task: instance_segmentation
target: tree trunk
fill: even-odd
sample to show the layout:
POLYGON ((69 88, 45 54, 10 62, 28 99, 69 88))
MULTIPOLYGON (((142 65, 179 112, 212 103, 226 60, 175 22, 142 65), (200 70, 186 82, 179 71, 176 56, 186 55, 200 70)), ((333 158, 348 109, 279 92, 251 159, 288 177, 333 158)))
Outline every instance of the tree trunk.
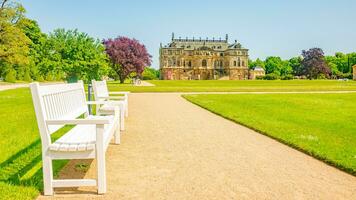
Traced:
POLYGON ((122 84, 123 84, 125 80, 125 77, 121 75, 119 77, 121 85, 122 84))

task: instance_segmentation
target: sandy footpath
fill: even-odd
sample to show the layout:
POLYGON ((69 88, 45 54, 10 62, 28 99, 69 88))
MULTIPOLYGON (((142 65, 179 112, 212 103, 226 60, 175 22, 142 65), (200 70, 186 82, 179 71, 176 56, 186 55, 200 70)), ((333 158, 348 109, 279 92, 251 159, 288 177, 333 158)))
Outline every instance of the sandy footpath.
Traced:
POLYGON ((28 84, 0 84, 0 91, 19 88, 25 87, 27 87, 30 85, 28 84))
MULTIPOLYGON (((126 122, 126 131, 122 134, 121 145, 110 145, 107 154, 107 170, 108 192, 104 195, 97 195, 95 187, 83 187, 74 189, 70 191, 57 189, 56 194, 52 197, 39 196, 39 199, 56 198, 63 199, 214 199, 218 200, 225 199, 356 199, 356 177, 352 176, 265 136, 213 114, 184 100, 179 94, 155 93, 144 93, 140 94, 132 93, 130 97, 130 115, 126 122)), ((84 175, 73 169, 75 164, 83 161, 69 162, 59 175, 63 178, 70 177, 80 177, 84 175)), ((95 160, 91 166, 85 177, 95 177, 95 160)))

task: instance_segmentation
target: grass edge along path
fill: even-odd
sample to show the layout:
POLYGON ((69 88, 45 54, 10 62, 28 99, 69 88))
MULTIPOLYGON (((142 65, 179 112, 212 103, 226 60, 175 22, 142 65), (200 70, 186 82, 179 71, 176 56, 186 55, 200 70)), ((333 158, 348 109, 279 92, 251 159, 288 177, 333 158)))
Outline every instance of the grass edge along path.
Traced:
POLYGON ((148 82, 156 86, 134 86, 128 83, 120 84, 116 81, 108 81, 107 83, 110 91, 120 91, 143 92, 287 92, 310 91, 356 91, 356 81, 321 80, 274 80, 270 81, 262 80, 207 80, 149 80, 148 82))
MULTIPOLYGON (((351 155, 346 155, 352 159, 351 164, 346 164, 342 162, 339 162, 333 158, 330 158, 330 155, 324 155, 312 148, 307 148, 304 146, 294 142, 285 138, 279 137, 281 135, 275 134, 270 131, 263 130, 264 128, 260 126, 256 126, 255 124, 244 121, 246 120, 237 119, 236 114, 235 116, 230 113, 226 114, 220 109, 215 104, 213 108, 211 107, 214 102, 214 100, 218 99, 223 102, 225 96, 237 96, 248 95, 252 96, 249 94, 198 94, 196 95, 182 95, 183 98, 192 103, 207 110, 224 118, 249 128, 257 132, 267 136, 291 147, 316 158, 328 164, 346 172, 352 175, 356 176, 356 149, 351 147, 350 147, 352 152, 351 155), (213 96, 216 98, 213 100, 208 98, 213 96)), ((323 138, 320 138, 311 136, 306 133, 301 133, 300 137, 301 136, 305 139, 313 141, 317 139, 319 140, 323 138)), ((340 136, 340 138, 332 138, 338 141, 342 141, 344 136, 340 136)), ((261 98, 267 94, 258 94, 256 95, 252 95, 261 98)), ((356 94, 352 93, 353 94, 341 94, 344 95, 350 95, 354 98, 356 98, 356 94)), ((345 152, 341 149, 337 151, 343 156, 345 152)), ((319 95, 340 95, 338 94, 316 94, 319 95)), ((233 105, 229 104, 227 109, 232 109, 233 105)), ((352 141, 346 139, 344 142, 352 143, 352 141)), ((356 135, 354 135, 353 142, 356 142, 356 135)), ((278 94, 268 94, 266 96, 274 95, 280 95, 278 94)), ((356 119, 356 115, 354 113, 354 119, 356 119)), ((354 107, 356 112, 356 105, 352 107, 354 107)), ((292 95, 290 94, 281 94, 284 95, 292 95)), ((312 94, 305 94, 308 95, 314 95, 312 94)), ((347 113, 351 115, 353 113, 347 113)))

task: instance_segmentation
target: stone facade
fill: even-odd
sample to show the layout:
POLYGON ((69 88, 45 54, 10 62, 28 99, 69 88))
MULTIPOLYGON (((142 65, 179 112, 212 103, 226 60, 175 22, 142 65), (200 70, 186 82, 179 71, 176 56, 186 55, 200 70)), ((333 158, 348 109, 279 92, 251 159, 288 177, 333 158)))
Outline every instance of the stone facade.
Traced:
POLYGON ((172 34, 172 40, 168 45, 160 47, 160 63, 161 79, 168 80, 205 80, 218 79, 226 77, 231 80, 239 80, 248 79, 248 49, 242 47, 241 44, 236 41, 230 45, 228 42, 228 36, 227 34, 225 40, 217 39, 188 39, 174 38, 174 34, 172 34))
POLYGON ((353 80, 355 80, 356 82, 356 65, 354 65, 353 68, 353 80))

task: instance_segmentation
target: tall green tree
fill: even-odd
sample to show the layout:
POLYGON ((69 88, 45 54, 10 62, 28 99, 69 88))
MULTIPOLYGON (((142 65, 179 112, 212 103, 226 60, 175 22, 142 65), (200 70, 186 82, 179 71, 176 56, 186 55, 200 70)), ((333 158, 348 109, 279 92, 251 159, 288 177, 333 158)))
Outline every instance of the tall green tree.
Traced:
POLYGON ((254 61, 249 61, 249 68, 252 69, 258 66, 264 68, 265 70, 265 62, 261 60, 258 58, 254 61))
POLYGON ((0 3, 1 7, 0 8, 0 76, 4 76, 11 71, 13 74, 16 67, 28 65, 29 64, 29 60, 28 56, 30 39, 26 36, 22 29, 26 23, 25 17, 24 16, 25 10, 22 5, 11 1, 6 0, 2 0, 0 3))
POLYGON ((82 79, 88 82, 94 79, 100 79, 102 75, 107 75, 108 71, 108 58, 105 52, 105 49, 103 45, 100 41, 89 36, 85 33, 80 32, 77 30, 72 30, 56 29, 48 36, 49 54, 50 59, 47 67, 48 71, 47 73, 53 72, 57 73, 63 71, 66 75, 66 77, 73 77, 82 79))
POLYGON ((272 56, 266 58, 265 65, 266 73, 268 74, 272 73, 277 75, 280 76, 285 76, 291 74, 292 70, 292 69, 288 62, 287 61, 283 61, 280 57, 272 56))
POLYGON ((25 34, 31 41, 29 45, 30 50, 29 53, 29 64, 26 68, 29 72, 33 79, 40 80, 44 76, 46 75, 48 70, 46 70, 48 64, 49 52, 49 45, 47 45, 47 35, 41 31, 41 30, 38 24, 35 20, 27 19, 26 18, 27 22, 23 28, 23 30, 25 34))
POLYGON ((300 76, 302 73, 302 67, 301 63, 302 59, 299 55, 298 57, 294 57, 288 60, 289 64, 290 65, 292 69, 292 73, 293 75, 300 76))

